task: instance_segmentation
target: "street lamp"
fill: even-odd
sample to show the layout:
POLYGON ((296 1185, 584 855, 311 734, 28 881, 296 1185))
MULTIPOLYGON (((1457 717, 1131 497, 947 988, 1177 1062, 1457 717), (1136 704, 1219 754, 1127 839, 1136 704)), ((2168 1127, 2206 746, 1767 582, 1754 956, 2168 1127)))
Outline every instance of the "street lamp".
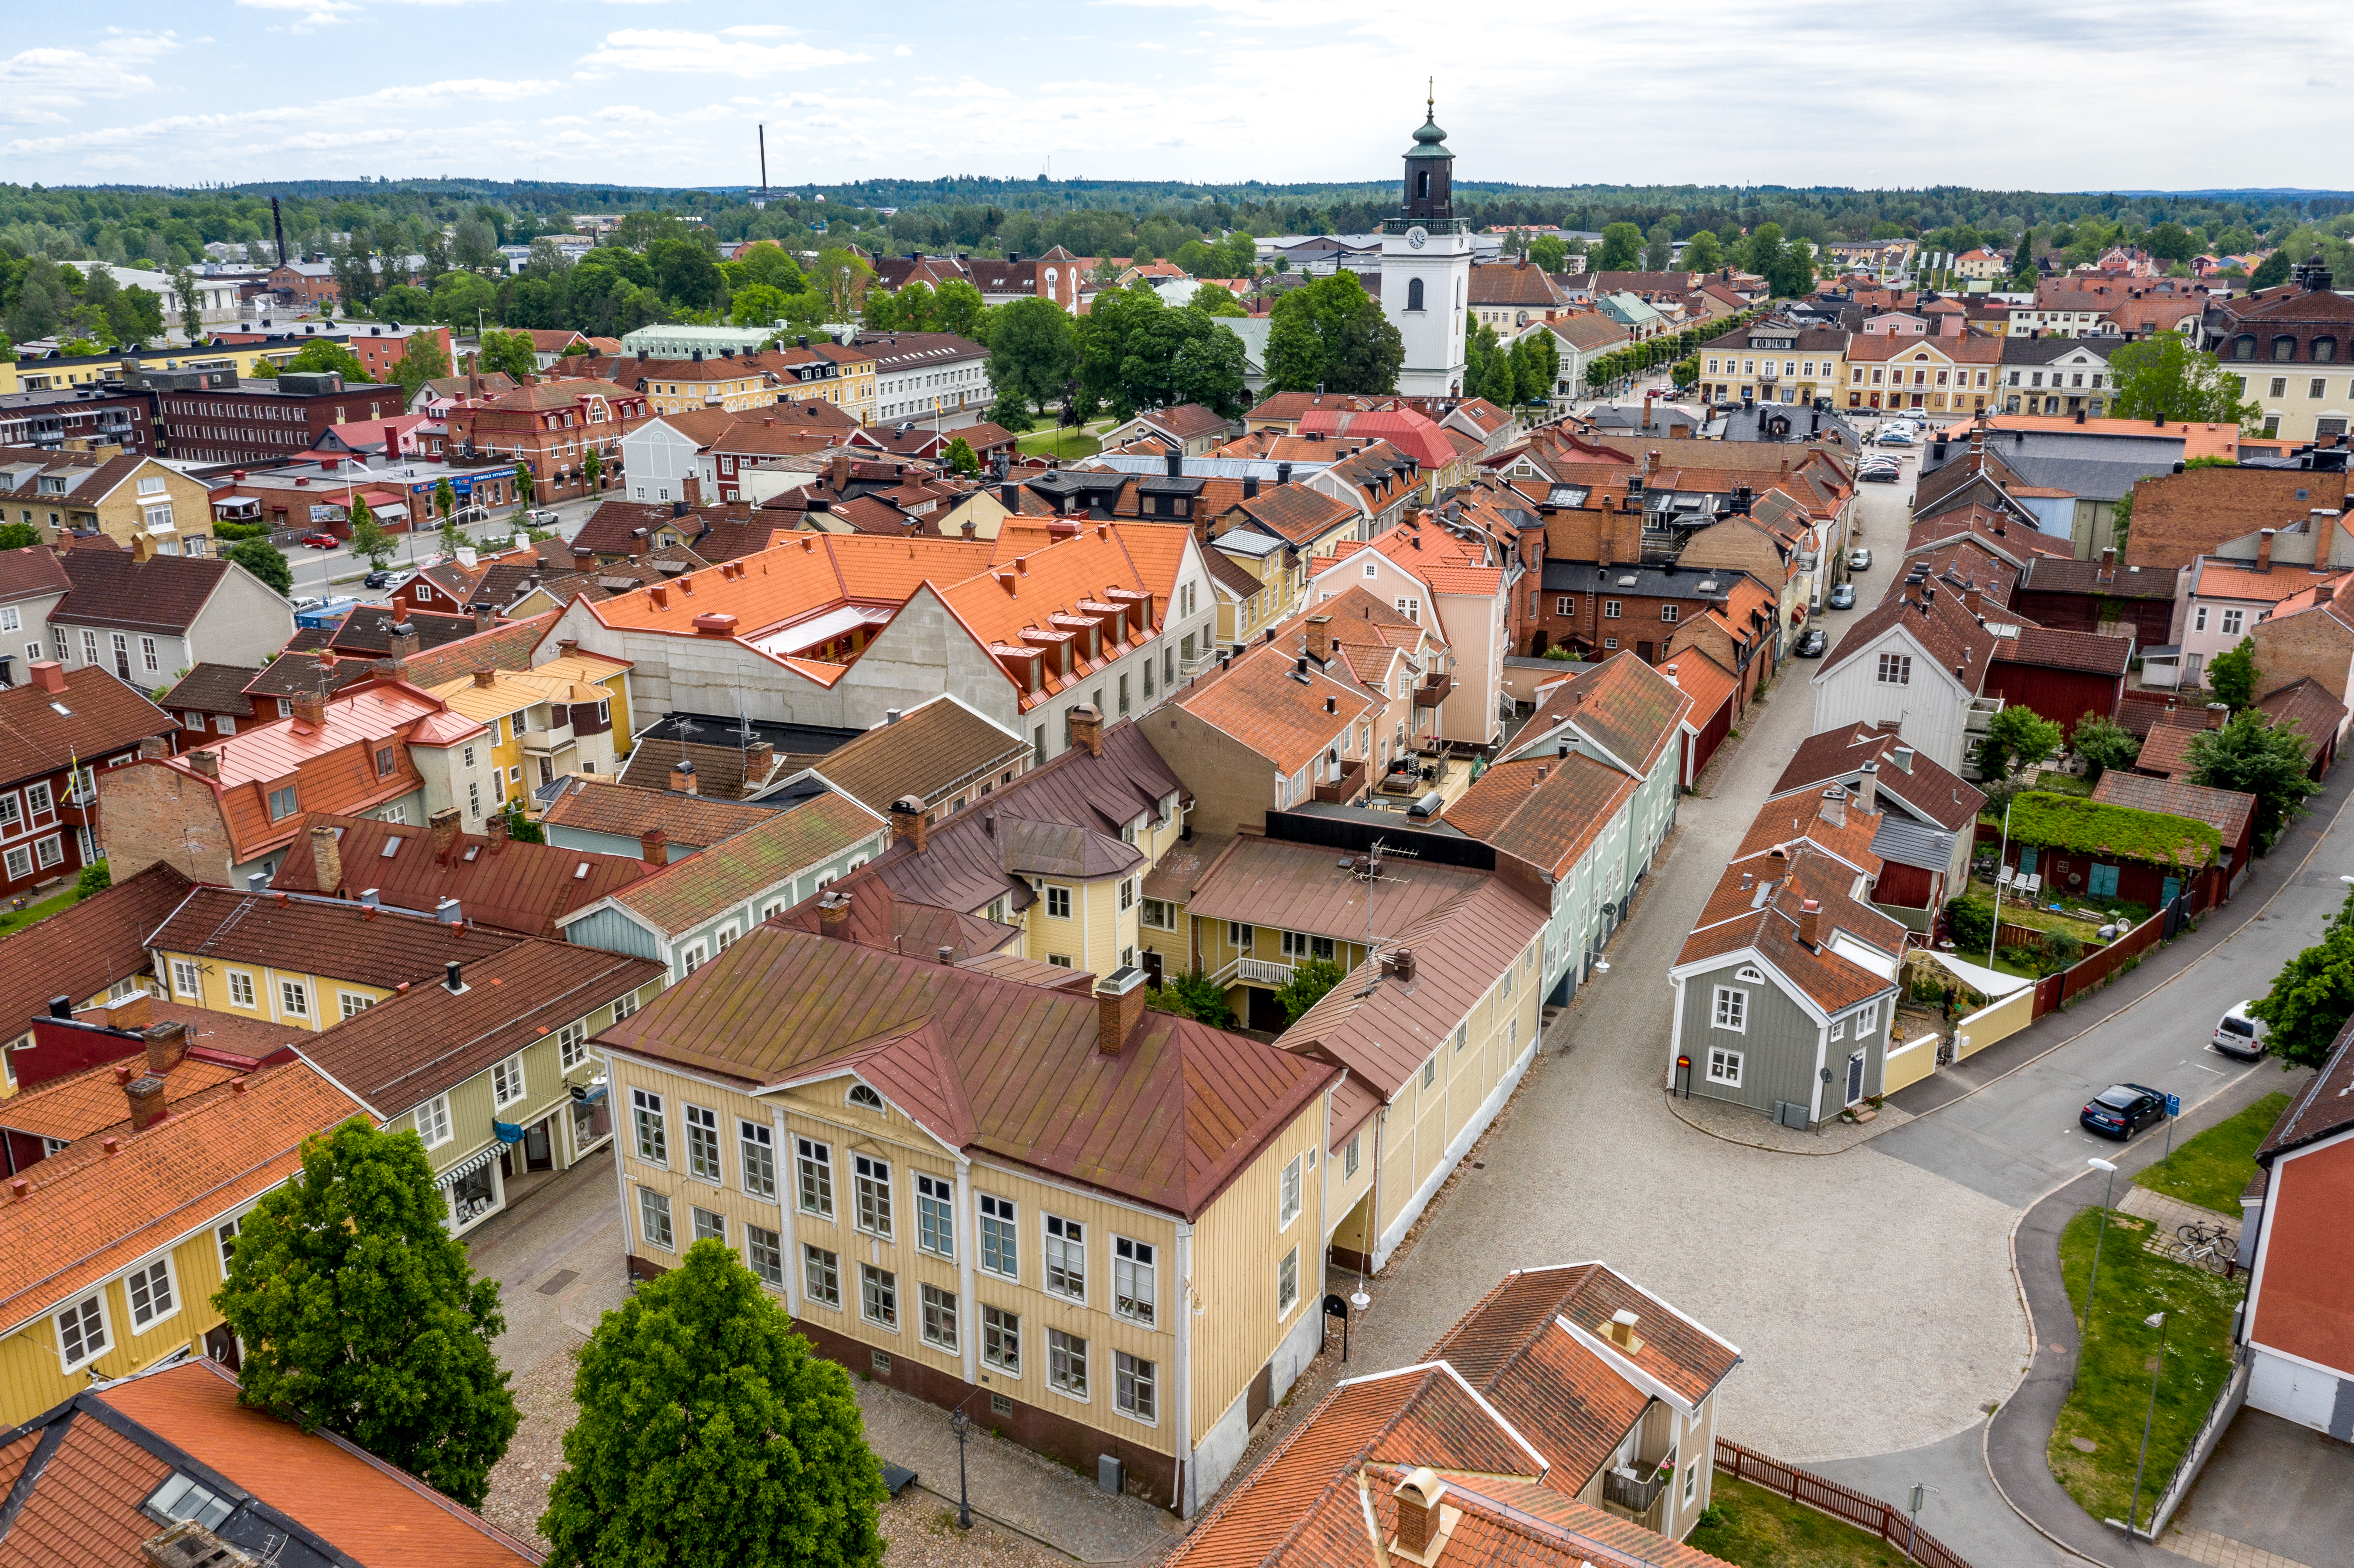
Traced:
POLYGON ((2153 1313, 2143 1320, 2145 1325, 2159 1330, 2158 1351, 2153 1372, 2152 1392, 2147 1413, 2133 1497, 2126 1522, 2128 1535, 2134 1532, 2156 1403, 2163 1371, 2163 1358, 2165 1351, 2167 1313, 2161 1312, 2153 1313))
POLYGON ((2110 1211, 2109 1200, 2114 1192, 2114 1179, 2118 1168, 2113 1162, 2098 1158, 2092 1158, 2086 1161, 2090 1168, 2106 1172, 2108 1178, 2105 1193, 2101 1227, 2096 1236, 2096 1246, 2088 1277, 2086 1299, 2080 1329, 2079 1365, 2081 1361, 2083 1342, 2089 1335, 2090 1312, 2097 1277, 2097 1270, 2110 1211))
POLYGON ((970 1530, 971 1522, 966 1472, 965 1446, 972 1424, 962 1405, 952 1408, 949 1424, 959 1445, 960 1490, 959 1523, 960 1529, 970 1530))

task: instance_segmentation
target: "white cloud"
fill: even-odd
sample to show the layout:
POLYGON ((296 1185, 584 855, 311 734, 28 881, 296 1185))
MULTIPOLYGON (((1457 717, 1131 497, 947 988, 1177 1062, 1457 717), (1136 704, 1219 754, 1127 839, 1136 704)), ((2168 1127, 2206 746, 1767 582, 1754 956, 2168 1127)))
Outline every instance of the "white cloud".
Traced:
POLYGON ((906 58, 912 56, 913 50, 903 44, 895 47, 893 53, 896 57, 906 58))
POLYGON ((239 6, 275 13, 292 13, 296 15, 296 26, 304 28, 350 20, 359 14, 361 7, 351 0, 236 0, 239 6))
POLYGON ((810 70, 848 63, 864 57, 799 43, 769 46, 728 41, 716 35, 669 29, 630 29, 608 34, 599 48, 582 58, 580 63, 616 69, 758 77, 790 71, 810 70))
POLYGON ((26 122, 54 122, 62 118, 57 111, 78 107, 92 97, 116 97, 154 91, 155 80, 140 69, 180 48, 174 35, 117 32, 90 49, 33 48, 0 59, 0 119, 26 122))

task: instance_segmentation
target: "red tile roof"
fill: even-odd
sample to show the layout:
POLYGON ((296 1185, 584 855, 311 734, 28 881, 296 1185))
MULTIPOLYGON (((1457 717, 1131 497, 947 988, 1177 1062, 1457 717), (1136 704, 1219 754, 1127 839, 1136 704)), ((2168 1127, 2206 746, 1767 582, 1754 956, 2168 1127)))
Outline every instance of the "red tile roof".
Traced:
POLYGON ((142 739, 176 733, 179 722, 111 673, 95 666, 53 673, 64 689, 53 692, 42 684, 39 674, 0 692, 0 789, 65 770, 75 763, 101 767, 115 756, 136 752, 142 739))
POLYGON ((111 988, 116 981, 152 971, 145 938, 184 901, 195 884, 170 864, 159 862, 122 882, 31 925, 0 937, 0 1040, 15 1039, 56 995, 65 995, 77 1004, 111 988))
POLYGON ((457 899, 464 919, 528 936, 555 937, 563 916, 650 877, 654 870, 641 859, 455 832, 444 852, 435 853, 431 827, 314 811, 302 816, 292 848, 270 882, 272 889, 351 899, 376 889, 386 906, 432 915, 445 899, 457 899), (320 826, 334 833, 342 874, 335 886, 323 886, 308 834, 320 826))
POLYGON ((2218 832, 2226 851, 2237 850, 2250 829, 2257 801, 2253 795, 2158 779, 2112 769, 2104 773, 2090 797, 2094 801, 2174 816, 2205 823, 2218 832))
POLYGON ((388 990, 442 978, 447 961, 477 962, 521 939, 511 932, 442 925, 427 916, 388 909, 372 914, 359 906, 310 895, 241 893, 202 885, 189 892, 146 939, 150 948, 236 962, 297 968, 310 973, 388 990))
POLYGON ((1637 788, 1638 779, 1579 751, 1564 758, 1532 758, 1491 766, 1443 815, 1448 824, 1557 878, 1565 876, 1637 788))
POLYGON ((1997 662, 2118 677, 2123 676, 2135 649, 2131 640, 2095 633, 2023 626, 2016 638, 2000 639, 1996 651, 1997 662))
POLYGON ((1905 933, 1897 922, 1850 896, 1855 870, 1810 843, 1802 843, 1784 859, 1755 858, 1744 863, 1729 865, 1674 962, 1677 969, 1750 948, 1825 1013, 1834 1013, 1893 991, 1896 982, 1836 950, 1835 938, 1844 933, 1881 951, 1892 966, 1903 950, 1905 933), (1819 905, 1819 945, 1809 949, 1797 936, 1802 904, 1810 898, 1819 905))

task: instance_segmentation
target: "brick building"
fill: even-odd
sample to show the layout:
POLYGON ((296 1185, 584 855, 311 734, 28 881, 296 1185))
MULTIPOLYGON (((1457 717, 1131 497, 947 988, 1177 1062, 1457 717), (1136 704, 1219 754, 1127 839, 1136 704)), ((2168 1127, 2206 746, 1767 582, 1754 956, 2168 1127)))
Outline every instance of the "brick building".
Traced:
POLYGON ((524 462, 535 481, 535 499, 544 502, 589 493, 584 470, 587 453, 597 451, 603 475, 618 477, 622 462, 622 439, 650 418, 648 396, 610 382, 585 380, 541 381, 480 403, 451 408, 447 418, 450 443, 471 455, 524 462))
POLYGON ((398 385, 346 384, 340 373, 286 373, 274 379, 242 380, 234 371, 147 372, 145 382, 154 394, 158 447, 164 455, 184 460, 218 463, 279 461, 310 450, 332 426, 389 418, 406 411, 404 392, 398 385))
POLYGON ((150 398, 142 392, 101 386, 0 396, 0 448, 25 447, 58 448, 70 441, 120 446, 125 452, 144 455, 155 450, 150 398))
POLYGON ((369 376, 377 382, 392 381, 394 366, 407 355, 410 344, 420 339, 440 349, 447 364, 453 348, 450 328, 439 325, 371 324, 363 328, 355 323, 344 345, 358 358, 369 376))

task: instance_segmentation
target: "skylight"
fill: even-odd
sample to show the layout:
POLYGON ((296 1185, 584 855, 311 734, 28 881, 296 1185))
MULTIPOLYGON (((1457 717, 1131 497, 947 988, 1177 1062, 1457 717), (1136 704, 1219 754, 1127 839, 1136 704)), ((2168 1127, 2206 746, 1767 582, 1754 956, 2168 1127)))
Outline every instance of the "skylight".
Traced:
POLYGON ((185 1474, 175 1471, 147 1499, 144 1507, 157 1517, 173 1521, 194 1520, 209 1531, 222 1523, 235 1510, 235 1503, 219 1496, 185 1474))

